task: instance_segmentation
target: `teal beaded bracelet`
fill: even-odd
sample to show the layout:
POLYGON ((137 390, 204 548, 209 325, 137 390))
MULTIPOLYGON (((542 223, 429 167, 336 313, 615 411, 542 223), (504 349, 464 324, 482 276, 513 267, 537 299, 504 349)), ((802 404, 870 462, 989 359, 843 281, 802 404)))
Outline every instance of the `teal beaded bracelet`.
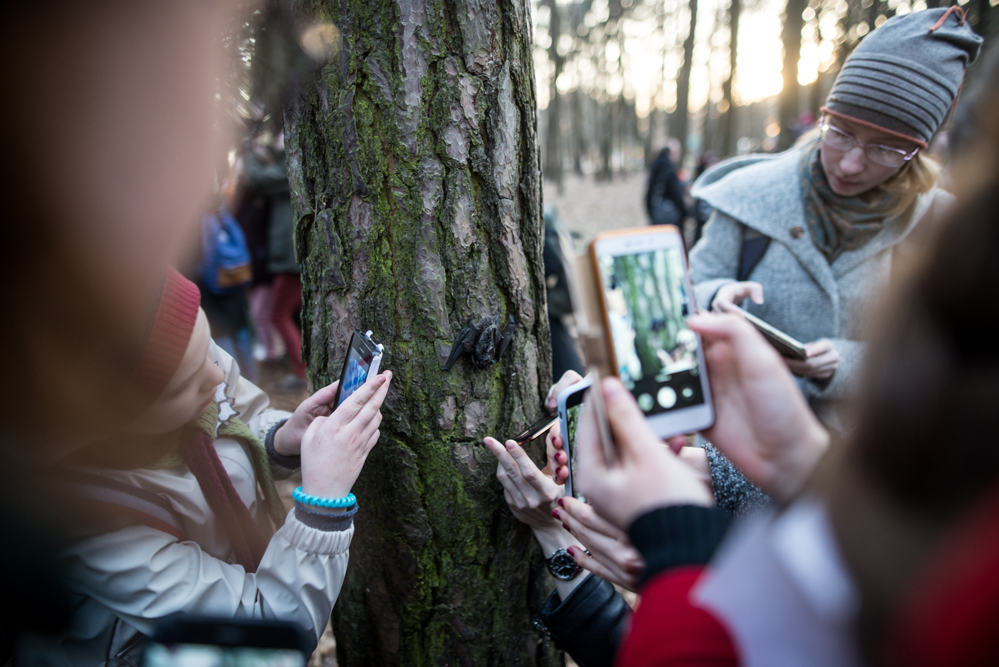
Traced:
POLYGON ((303 492, 302 487, 296 487, 293 492, 293 499, 298 502, 309 505, 326 508, 342 508, 349 507, 357 503, 356 498, 351 492, 345 497, 333 499, 315 497, 303 492))

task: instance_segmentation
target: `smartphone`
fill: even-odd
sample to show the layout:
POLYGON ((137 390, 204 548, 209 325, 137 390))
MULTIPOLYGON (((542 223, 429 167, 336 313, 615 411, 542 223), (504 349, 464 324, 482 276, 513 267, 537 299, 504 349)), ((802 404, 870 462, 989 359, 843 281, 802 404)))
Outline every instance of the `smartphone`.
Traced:
POLYGON ((673 225, 599 233, 590 244, 589 253, 599 288, 598 292, 612 367, 634 396, 655 432, 662 438, 709 428, 715 419, 700 337, 686 323, 689 315, 696 312, 691 281, 681 233, 673 225))
POLYGON ((578 495, 574 481, 576 469, 576 452, 575 445, 579 416, 582 409, 587 391, 592 385, 593 380, 590 376, 562 390, 558 398, 558 411, 563 448, 568 458, 568 476, 565 482, 565 494, 581 500, 585 502, 585 499, 578 495))
POLYGON ((223 665, 237 667, 305 667, 311 649, 302 629, 290 622, 243 619, 222 619, 185 616, 168 619, 159 625, 143 652, 143 667, 188 667, 192 665, 223 665))
POLYGON ((358 332, 353 333, 344 363, 334 404, 337 408, 354 392, 363 385, 369 375, 377 374, 384 349, 382 345, 374 343, 371 337, 372 331, 362 334, 358 332))
POLYGON ((558 418, 545 414, 520 434, 513 438, 519 445, 523 446, 538 438, 542 437, 558 422, 558 418))
POLYGON ((761 333, 782 356, 800 360, 807 360, 807 353, 804 344, 761 319, 735 305, 741 315, 761 333))

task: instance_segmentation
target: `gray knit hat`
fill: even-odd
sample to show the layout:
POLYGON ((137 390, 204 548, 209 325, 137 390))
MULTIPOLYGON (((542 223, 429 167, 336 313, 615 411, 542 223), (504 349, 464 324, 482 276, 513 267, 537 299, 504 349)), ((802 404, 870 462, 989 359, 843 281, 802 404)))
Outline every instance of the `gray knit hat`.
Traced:
POLYGON ((823 111, 869 125, 912 140, 924 148, 943 122, 961 87, 965 70, 978 56, 983 40, 967 25, 961 7, 954 6, 948 9, 936 8, 894 17, 864 39, 847 59, 830 93, 823 111))

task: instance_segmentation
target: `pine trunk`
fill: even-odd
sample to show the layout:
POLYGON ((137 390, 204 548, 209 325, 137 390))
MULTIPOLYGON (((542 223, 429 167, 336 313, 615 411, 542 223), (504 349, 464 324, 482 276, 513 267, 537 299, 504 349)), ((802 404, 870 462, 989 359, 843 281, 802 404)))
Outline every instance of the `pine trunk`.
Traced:
POLYGON ((782 21, 782 43, 783 47, 782 68, 783 87, 779 96, 779 117, 780 133, 778 139, 778 150, 785 150, 793 145, 795 138, 794 131, 797 124, 800 111, 800 85, 798 81, 798 70, 802 40, 801 32, 804 24, 802 13, 808 5, 808 0, 787 0, 782 21))
POLYGON ((681 66, 677 83, 677 98, 675 131, 674 136, 680 143, 680 154, 674 158, 678 168, 682 167, 687 149, 688 129, 690 77, 691 77, 698 8, 698 0, 688 0, 689 16, 688 32, 683 45, 683 62, 681 66))
POLYGON ((543 233, 529 2, 417 0, 301 0, 295 10, 301 20, 332 22, 340 31, 340 52, 286 112, 289 169, 296 220, 296 245, 303 276, 303 355, 314 387, 337 379, 351 332, 369 330, 387 349, 381 366, 395 373, 377 443, 354 489, 360 502, 347 577, 332 615, 340 667, 379 665, 554 665, 563 661, 531 625, 551 586, 531 531, 511 517, 495 476, 496 460, 480 443, 484 435, 511 436, 537 417, 551 375, 542 259, 543 233), (447 373, 441 367, 462 327, 491 318, 502 328, 511 319, 517 325, 509 348, 497 363, 480 368, 466 355, 447 373))

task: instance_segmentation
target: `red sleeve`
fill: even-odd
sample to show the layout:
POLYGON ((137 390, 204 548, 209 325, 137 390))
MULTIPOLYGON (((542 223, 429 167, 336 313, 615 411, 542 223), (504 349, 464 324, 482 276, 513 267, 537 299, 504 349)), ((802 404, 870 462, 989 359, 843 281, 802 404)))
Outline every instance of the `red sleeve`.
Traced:
POLYGON ((640 604, 633 618, 630 631, 621 648, 616 661, 616 667, 736 667, 739 663, 735 648, 727 630, 713 614, 690 603, 690 592, 704 568, 700 566, 689 566, 670 570, 654 578, 643 590, 640 604))

